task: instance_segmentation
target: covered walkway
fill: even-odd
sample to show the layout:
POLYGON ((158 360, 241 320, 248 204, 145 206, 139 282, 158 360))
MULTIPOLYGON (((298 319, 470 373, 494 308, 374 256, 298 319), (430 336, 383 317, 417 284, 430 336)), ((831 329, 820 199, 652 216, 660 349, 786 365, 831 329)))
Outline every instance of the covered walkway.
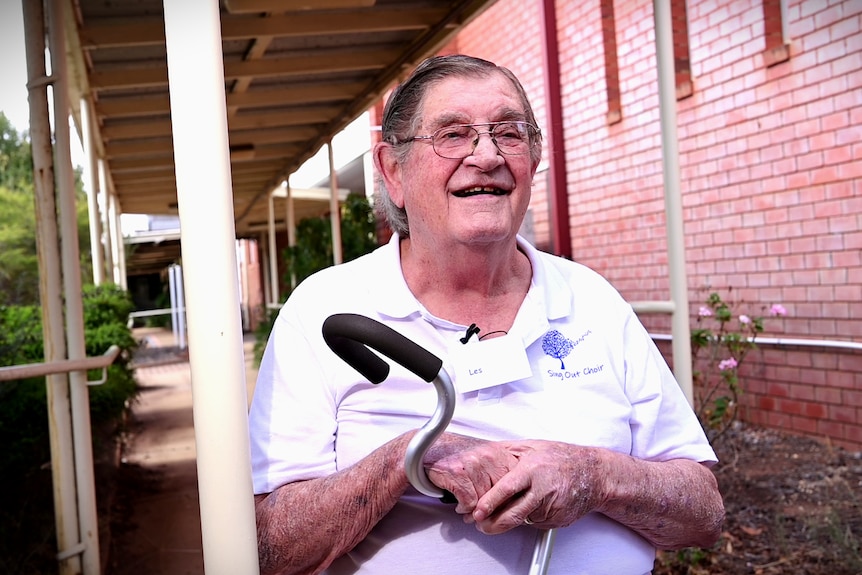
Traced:
MULTIPOLYGON (((154 328, 141 328, 134 331, 135 339, 147 341, 136 371, 136 377, 141 389, 138 399, 132 407, 127 427, 128 433, 117 476, 118 481, 111 509, 111 537, 107 573, 111 575, 203 575, 204 571, 192 402, 191 372, 187 354, 179 351, 171 331, 154 328)), ((253 360, 254 335, 246 334, 244 340, 246 379, 250 398, 256 376, 253 360)))

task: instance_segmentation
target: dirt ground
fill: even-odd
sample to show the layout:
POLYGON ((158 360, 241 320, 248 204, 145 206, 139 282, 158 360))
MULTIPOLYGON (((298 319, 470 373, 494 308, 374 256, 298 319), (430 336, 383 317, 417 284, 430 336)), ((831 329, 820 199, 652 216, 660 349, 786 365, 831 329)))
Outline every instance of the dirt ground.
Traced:
POLYGON ((713 442, 721 462, 714 468, 725 502, 727 515, 720 543, 711 551, 660 552, 654 575, 700 574, 756 575, 862 575, 862 453, 851 453, 814 440, 748 426, 739 426, 713 442))

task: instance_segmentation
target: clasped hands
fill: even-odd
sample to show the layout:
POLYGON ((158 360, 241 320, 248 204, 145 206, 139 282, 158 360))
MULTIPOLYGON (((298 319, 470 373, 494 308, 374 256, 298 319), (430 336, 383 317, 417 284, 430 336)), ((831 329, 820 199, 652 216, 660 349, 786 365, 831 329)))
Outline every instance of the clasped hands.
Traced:
POLYGON ((488 441, 447 433, 432 448, 424 460, 429 479, 436 485, 452 493, 458 501, 455 511, 464 516, 465 522, 472 523, 484 534, 497 534, 527 524, 542 528, 566 527, 601 504, 601 458, 598 449, 542 440, 488 441))

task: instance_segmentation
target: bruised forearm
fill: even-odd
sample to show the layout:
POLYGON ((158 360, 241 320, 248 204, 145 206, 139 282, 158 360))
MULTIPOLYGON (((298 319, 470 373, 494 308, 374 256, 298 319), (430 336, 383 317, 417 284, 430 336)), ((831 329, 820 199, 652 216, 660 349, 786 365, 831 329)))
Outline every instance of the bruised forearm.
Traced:
POLYGON ((602 503, 596 510, 634 530, 659 549, 677 549, 690 546, 709 547, 718 539, 724 516, 723 503, 714 475, 707 467, 694 461, 678 459, 665 462, 650 462, 613 452, 604 452, 607 473, 604 485, 605 496, 602 503))
POLYGON ((395 439, 379 448, 355 465, 326 477, 287 484, 266 495, 258 495, 255 499, 260 567, 262 575, 275 574, 306 574, 321 572, 338 557, 349 551, 365 538, 378 521, 391 510, 409 484, 402 464, 409 434, 395 439))

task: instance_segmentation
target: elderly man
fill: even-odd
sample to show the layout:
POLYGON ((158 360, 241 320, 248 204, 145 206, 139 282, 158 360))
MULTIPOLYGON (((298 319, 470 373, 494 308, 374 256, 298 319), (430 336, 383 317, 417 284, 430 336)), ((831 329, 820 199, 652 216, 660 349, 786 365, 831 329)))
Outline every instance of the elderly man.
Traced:
POLYGON ((393 93, 383 114, 383 141, 373 149, 380 182, 378 205, 395 233, 388 244, 355 261, 319 272, 301 284, 281 310, 264 353, 250 415, 253 469, 262 573, 403 574, 526 573, 538 528, 558 528, 550 574, 649 574, 657 549, 712 545, 717 539, 725 511, 710 466, 716 458, 669 369, 631 309, 605 279, 581 265, 537 251, 517 234, 529 204, 531 183, 541 157, 541 136, 523 87, 510 71, 483 60, 460 55, 428 59, 393 93), (326 348, 320 327, 329 314, 358 313, 386 324, 443 359, 458 393, 453 421, 423 460, 430 480, 456 497, 455 506, 420 494, 410 486, 404 468, 405 446, 436 404, 433 387, 396 365, 385 385, 376 388, 326 348))

